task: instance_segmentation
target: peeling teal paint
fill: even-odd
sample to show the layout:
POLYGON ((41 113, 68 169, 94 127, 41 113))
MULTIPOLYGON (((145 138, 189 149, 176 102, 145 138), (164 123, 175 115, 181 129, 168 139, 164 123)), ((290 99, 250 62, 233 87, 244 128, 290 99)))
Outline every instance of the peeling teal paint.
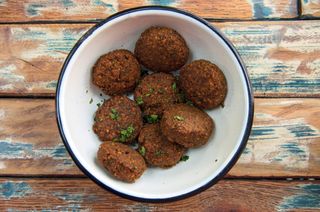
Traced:
POLYGON ((170 6, 176 3, 176 0, 150 0, 150 4, 154 5, 169 6, 170 6))
POLYGON ((307 93, 320 94, 320 79, 298 79, 290 80, 272 79, 268 79, 268 76, 258 76, 258 77, 253 75, 252 77, 251 75, 251 82, 255 93, 256 92, 262 92, 266 93, 271 92, 277 92, 286 93, 284 92, 293 93, 307 93))
POLYGON ((299 192, 298 194, 287 197, 285 197, 278 207, 279 210, 298 209, 320 209, 320 185, 318 184, 308 184, 304 185, 298 185, 300 186, 293 188, 295 189, 299 188, 299 192))
POLYGON ((248 147, 245 147, 244 151, 243 149, 243 154, 249 154, 251 152, 248 147))
POLYGON ((47 39, 47 47, 48 52, 51 52, 60 51, 68 53, 73 47, 76 42, 77 42, 78 38, 82 35, 82 31, 79 33, 78 31, 74 31, 71 29, 64 29, 62 33, 63 35, 63 37, 59 39, 55 38, 54 39, 50 38, 47 39))
POLYGON ((304 0, 304 3, 307 4, 308 2, 308 0, 304 0))
POLYGON ((51 154, 53 158, 67 158, 68 156, 68 154, 64 145, 59 145, 57 146, 53 149, 51 154))
POLYGON ((282 148, 286 151, 288 151, 288 152, 297 156, 301 156, 306 157, 306 152, 302 149, 300 148, 298 144, 293 142, 288 142, 290 143, 282 144, 281 147, 282 148))
POLYGON ((99 6, 103 6, 109 9, 111 9, 109 10, 113 13, 117 12, 117 10, 114 6, 113 4, 102 2, 104 1, 98 0, 93 0, 93 5, 99 6))
POLYGON ((251 137, 257 137, 266 135, 270 135, 274 134, 274 129, 263 127, 253 127, 253 128, 251 132, 251 137))
POLYGON ((75 3, 71 0, 61 0, 65 8, 66 7, 70 7, 75 6, 75 3))
POLYGON ((46 88, 51 89, 55 89, 57 85, 57 81, 53 81, 49 82, 46 86, 46 88))
POLYGON ((27 7, 26 11, 28 16, 36 16, 40 15, 39 9, 44 8, 45 5, 41 4, 29 4, 27 7))
POLYGON ((26 196, 27 194, 32 193, 32 188, 25 182, 16 182, 8 181, 0 184, 0 197, 4 198, 8 200, 12 198, 20 198, 26 196))
POLYGON ((63 162, 62 163, 66 166, 71 166, 74 164, 73 163, 66 150, 63 144, 60 144, 56 146, 52 147, 40 148, 36 148, 31 144, 27 143, 13 142, 4 140, 0 140, 0 159, 22 159, 31 158, 35 160, 38 159, 45 157, 50 157, 54 160, 58 160, 63 162))
POLYGON ((280 64, 278 65, 274 65, 272 68, 272 72, 276 73, 280 73, 285 72, 288 68, 288 66, 280 64))
POLYGON ((308 137, 313 136, 311 137, 319 135, 316 131, 310 128, 311 127, 306 125, 300 124, 300 125, 294 126, 292 126, 288 127, 289 131, 295 135, 295 137, 299 138, 302 137, 308 137))
POLYGON ((6 141, 0 141, 0 158, 20 158, 26 155, 26 154, 31 155, 33 150, 33 146, 32 144, 18 143, 13 143, 6 141))
POLYGON ((273 13, 272 9, 264 5, 264 1, 262 0, 252 0, 253 5, 253 9, 254 17, 258 19, 261 18, 268 18, 272 13, 273 15, 273 13))
POLYGON ((83 201, 93 203, 98 201, 97 196, 90 194, 85 194, 87 195, 76 193, 70 193, 54 192, 53 195, 61 200, 62 200, 68 204, 62 208, 65 210, 79 211, 84 208, 81 205, 83 201))

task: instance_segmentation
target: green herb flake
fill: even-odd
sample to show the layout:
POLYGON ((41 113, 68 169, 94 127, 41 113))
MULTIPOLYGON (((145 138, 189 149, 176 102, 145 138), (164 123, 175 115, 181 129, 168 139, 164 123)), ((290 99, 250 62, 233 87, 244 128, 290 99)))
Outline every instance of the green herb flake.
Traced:
POLYGON ((119 116, 119 114, 116 109, 112 108, 111 111, 110 115, 109 113, 111 119, 114 120, 118 120, 119 116))
POLYGON ((187 99, 186 104, 190 106, 194 106, 194 105, 189 99, 188 101, 187 99))
POLYGON ((188 155, 183 155, 180 160, 181 161, 185 162, 186 161, 190 158, 189 157, 188 155))
POLYGON ((174 115, 174 119, 179 121, 183 121, 184 119, 184 117, 176 115, 175 117, 174 115))
POLYGON ((89 104, 92 104, 93 100, 92 97, 89 102, 89 104))
POLYGON ((175 92, 177 90, 177 86, 175 81, 172 85, 172 88, 175 92))
POLYGON ((97 107, 100 107, 101 105, 101 103, 97 103, 97 107))
POLYGON ((119 139, 121 142, 125 142, 130 138, 134 131, 135 130, 133 126, 132 125, 127 128, 120 131, 120 135, 119 139))
POLYGON ((141 146, 138 150, 139 153, 143 156, 145 156, 145 153, 146 151, 144 146, 141 146))
POLYGON ((160 150, 157 150, 155 153, 156 156, 162 156, 160 155, 164 154, 164 152, 160 150))
POLYGON ((160 88, 158 91, 159 94, 162 94, 166 91, 162 88, 160 88))
POLYGON ((142 105, 144 103, 142 97, 140 96, 136 98, 136 102, 138 105, 142 105))
POLYGON ((157 123, 159 120, 159 116, 154 114, 146 116, 145 115, 145 119, 147 122, 152 124, 153 123, 157 123))

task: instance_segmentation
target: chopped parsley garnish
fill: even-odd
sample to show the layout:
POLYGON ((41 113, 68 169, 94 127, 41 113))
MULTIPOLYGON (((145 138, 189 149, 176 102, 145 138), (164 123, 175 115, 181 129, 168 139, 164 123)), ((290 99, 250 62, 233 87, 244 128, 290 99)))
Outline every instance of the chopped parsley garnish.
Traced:
POLYGON ((183 155, 180 160, 180 161, 184 161, 184 162, 188 160, 189 158, 189 156, 187 155, 183 155))
POLYGON ((146 151, 144 146, 141 146, 138 150, 139 153, 143 156, 145 156, 145 153, 146 151))
POLYGON ((164 152, 160 150, 157 150, 155 153, 156 156, 160 156, 160 155, 164 154, 164 152))
POLYGON ((95 117, 94 120, 95 122, 99 122, 104 121, 102 120, 104 119, 95 117))
POLYGON ((101 103, 97 103, 97 107, 100 107, 101 105, 101 103))
POLYGON ((146 94, 144 95, 147 97, 151 95, 154 91, 154 88, 149 87, 149 92, 146 94))
POLYGON ((172 88, 175 92, 177 90, 177 86, 175 81, 172 85, 172 88))
POLYGON ((162 94, 166 91, 162 88, 160 88, 158 91, 159 94, 162 94))
POLYGON ((149 123, 157 123, 159 120, 159 116, 154 114, 150 115, 144 117, 146 122, 149 123))
POLYGON ((190 106, 194 106, 192 102, 189 100, 188 101, 187 99, 186 104, 190 106))
POLYGON ((116 109, 112 108, 111 111, 110 116, 112 120, 118 120, 119 116, 119 114, 116 109))
POLYGON ((175 117, 174 115, 174 119, 179 121, 183 121, 184 119, 184 117, 176 115, 175 117))
POLYGON ((136 98, 136 102, 138 105, 142 105, 144 103, 142 97, 140 96, 136 98))
POLYGON ((131 124, 130 126, 125 129, 124 129, 120 131, 120 135, 119 139, 121 142, 125 142, 126 141, 130 138, 134 131, 135 130, 133 126, 131 124))
POLYGON ((89 104, 92 104, 93 100, 92 97, 89 102, 89 104))

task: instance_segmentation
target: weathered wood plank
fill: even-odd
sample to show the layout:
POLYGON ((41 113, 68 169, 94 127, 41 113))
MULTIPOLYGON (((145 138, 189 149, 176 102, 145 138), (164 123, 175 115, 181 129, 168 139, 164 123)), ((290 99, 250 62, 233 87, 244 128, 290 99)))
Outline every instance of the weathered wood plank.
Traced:
POLYGON ((300 0, 301 4, 301 15, 305 17, 320 17, 320 0, 300 0))
MULTIPOLYGON (((255 119, 252 133, 246 149, 236 165, 229 173, 229 176, 236 177, 311 177, 320 176, 320 121, 318 117, 320 116, 320 99, 261 99, 257 98, 255 104, 255 119)), ((0 146, 0 175, 30 175, 82 175, 68 155, 59 136, 55 120, 55 116, 54 101, 50 99, 2 99, 0 102, 0 119, 1 123, 0 146)))
MULTIPOLYGON (((320 21, 283 22, 230 22, 213 24, 222 30, 225 34, 234 44, 240 53, 247 66, 253 86, 255 96, 274 96, 279 97, 298 96, 320 97, 320 45, 320 21)), ((79 37, 92 26, 91 24, 67 25, 4 25, 0 26, 0 48, 4 50, 0 52, 0 95, 54 95, 57 80, 62 64, 68 53, 79 37)))
POLYGON ((275 182, 269 181, 222 180, 218 184, 199 194, 186 199, 174 202, 160 204, 136 202, 119 197, 99 187, 88 179, 69 180, 49 179, 11 179, 5 178, 0 180, 0 211, 14 211, 29 210, 36 211, 40 210, 45 211, 95 211, 100 210, 123 211, 146 211, 150 212, 155 211, 207 211, 287 211, 300 210, 316 211, 320 209, 320 181, 305 181, 297 182, 279 181, 275 182))
POLYGON ((220 1, 210 0, 206 1, 196 0, 140 0, 136 1, 122 0, 95 0, 90 2, 83 0, 74 0, 52 1, 43 0, 39 1, 35 0, 20 0, 16 1, 2 0, 0 3, 0 22, 6 22, 42 21, 58 21, 62 20, 75 21, 89 21, 103 19, 119 11, 130 8, 139 6, 154 5, 171 6, 186 10, 206 18, 227 19, 253 19, 276 18, 292 18, 297 17, 297 1, 285 0, 270 1, 266 0, 257 1, 253 0, 240 0, 220 1))

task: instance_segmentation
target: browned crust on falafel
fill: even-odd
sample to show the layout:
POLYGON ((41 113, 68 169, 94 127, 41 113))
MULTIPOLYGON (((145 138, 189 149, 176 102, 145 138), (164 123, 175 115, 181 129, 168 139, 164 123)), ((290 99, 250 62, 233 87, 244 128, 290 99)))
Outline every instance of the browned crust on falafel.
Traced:
POLYGON ((138 135, 142 127, 143 122, 142 118, 142 114, 140 108, 136 104, 136 103, 125 96, 114 96, 104 102, 102 106, 99 107, 95 115, 95 122, 93 126, 93 130, 98 136, 101 141, 109 141, 130 142, 134 140, 138 135))
POLYGON ((144 77, 136 88, 134 92, 134 99, 139 105, 142 109, 144 115, 156 115, 161 116, 165 108, 171 105, 176 103, 181 102, 181 97, 179 94, 179 90, 176 81, 175 77, 171 74, 163 73, 154 73, 144 77))
POLYGON ((209 61, 205 60, 197 60, 183 67, 180 72, 179 85, 183 91, 186 97, 199 107, 203 109, 211 109, 216 107, 222 104, 226 96, 227 92, 227 83, 225 77, 223 73, 219 68, 219 67, 209 61))
POLYGON ((130 51, 123 49, 119 49, 110 52, 100 57, 95 64, 92 71, 92 78, 93 84, 100 88, 105 94, 109 95, 113 95, 122 94, 133 90, 139 80, 141 72, 139 63, 135 57, 130 51))
POLYGON ((179 69, 187 62, 189 55, 189 49, 183 37, 179 33, 172 29, 167 27, 153 26, 144 31, 136 43, 135 50, 134 52, 137 58, 142 65, 151 70, 157 72, 169 72, 174 71, 179 69))
POLYGON ((131 183, 138 179, 143 173, 147 169, 146 164, 143 158, 139 153, 132 149, 128 146, 123 144, 109 141, 108 141, 101 144, 97 154, 98 161, 108 170, 111 175, 120 180, 131 183))
POLYGON ((144 157, 147 163, 151 165, 163 168, 167 168, 173 166, 178 163, 183 155, 187 149, 179 144, 170 142, 166 138, 161 135, 160 126, 159 124, 148 124, 143 127, 141 131, 138 139, 140 148, 144 148, 144 157))
POLYGON ((162 119, 160 124, 161 128, 162 135, 171 142, 175 142, 187 148, 198 147, 203 145, 207 143, 211 134, 213 133, 214 123, 211 117, 206 113, 195 107, 184 104, 177 104, 168 108, 164 111, 162 119))

